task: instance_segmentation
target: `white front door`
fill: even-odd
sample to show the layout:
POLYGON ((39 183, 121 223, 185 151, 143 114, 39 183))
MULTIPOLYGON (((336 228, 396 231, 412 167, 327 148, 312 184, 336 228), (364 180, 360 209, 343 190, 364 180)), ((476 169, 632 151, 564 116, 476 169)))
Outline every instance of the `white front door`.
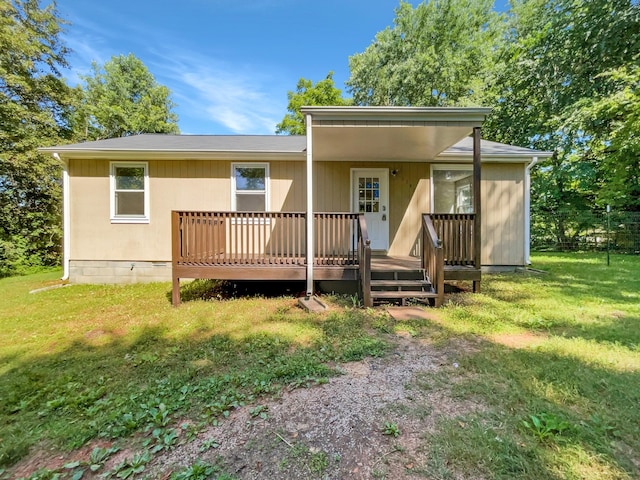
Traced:
POLYGON ((352 211, 364 214, 372 250, 388 251, 389 241, 388 176, 388 169, 352 169, 352 211))

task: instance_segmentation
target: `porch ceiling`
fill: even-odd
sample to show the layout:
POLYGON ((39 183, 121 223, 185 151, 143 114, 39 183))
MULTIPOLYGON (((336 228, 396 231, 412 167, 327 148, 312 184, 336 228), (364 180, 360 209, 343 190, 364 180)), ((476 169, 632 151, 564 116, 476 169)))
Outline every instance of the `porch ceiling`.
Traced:
POLYGON ((313 156, 315 161, 423 161, 434 159, 440 153, 461 140, 472 132, 472 126, 448 126, 422 125, 418 126, 396 125, 373 126, 369 125, 351 126, 334 126, 314 125, 312 129, 313 141, 313 156))
POLYGON ((311 129, 314 161, 425 161, 434 159, 440 153, 472 133, 474 127, 479 127, 490 110, 486 108, 393 107, 304 107, 300 110, 307 116, 307 127, 311 129))

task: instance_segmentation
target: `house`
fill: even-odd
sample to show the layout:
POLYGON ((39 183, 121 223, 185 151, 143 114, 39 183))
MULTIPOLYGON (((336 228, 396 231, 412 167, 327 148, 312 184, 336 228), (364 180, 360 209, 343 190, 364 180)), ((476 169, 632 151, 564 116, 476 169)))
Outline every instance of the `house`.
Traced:
POLYGON ((479 286, 482 268, 497 269, 527 265, 529 258, 529 174, 531 166, 549 153, 480 140, 480 127, 490 109, 480 108, 338 107, 303 107, 307 128, 307 136, 141 135, 40 149, 64 161, 64 276, 76 284, 174 280, 174 304, 179 303, 180 278, 306 280, 308 295, 313 294, 317 282, 356 282, 365 305, 384 299, 418 297, 441 303, 445 280, 466 279, 479 286))

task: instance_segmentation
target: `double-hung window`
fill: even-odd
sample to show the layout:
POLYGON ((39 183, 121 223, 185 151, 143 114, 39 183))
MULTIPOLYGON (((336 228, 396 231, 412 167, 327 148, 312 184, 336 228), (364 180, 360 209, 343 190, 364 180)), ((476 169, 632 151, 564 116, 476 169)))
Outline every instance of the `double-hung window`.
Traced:
POLYGON ((233 163, 231 172, 232 194, 231 205, 233 211, 244 212, 264 212, 268 210, 269 204, 268 192, 269 186, 269 166, 265 163, 254 163, 250 164, 238 163, 233 163))
POLYGON ((473 170, 471 166, 463 165, 432 165, 431 175, 432 183, 432 212, 437 213, 473 213, 473 170))
POLYGON ((149 189, 148 162, 112 162, 110 166, 111 218, 112 223, 149 223, 149 189))

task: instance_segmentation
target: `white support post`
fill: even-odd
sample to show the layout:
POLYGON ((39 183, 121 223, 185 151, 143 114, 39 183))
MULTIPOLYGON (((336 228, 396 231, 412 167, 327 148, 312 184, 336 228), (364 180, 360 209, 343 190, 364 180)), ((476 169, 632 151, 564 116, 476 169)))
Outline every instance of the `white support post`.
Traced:
POLYGON ((524 259, 525 265, 529 265, 531 263, 530 258, 530 206, 531 170, 538 162, 538 157, 533 157, 531 162, 525 167, 524 202, 524 212, 525 216, 524 227, 524 259))
POLYGON ((307 143, 306 164, 306 198, 307 202, 306 211, 306 250, 307 272, 307 282, 306 293, 309 298, 314 294, 314 274, 313 270, 314 262, 314 230, 313 193, 313 168, 312 139, 312 116, 308 113, 305 117, 306 125, 306 139, 307 143))
POLYGON ((70 250, 70 206, 69 175, 67 162, 63 161, 57 153, 53 153, 53 157, 62 163, 63 169, 62 188, 63 186, 63 266, 63 273, 62 280, 68 280, 69 276, 70 250))

